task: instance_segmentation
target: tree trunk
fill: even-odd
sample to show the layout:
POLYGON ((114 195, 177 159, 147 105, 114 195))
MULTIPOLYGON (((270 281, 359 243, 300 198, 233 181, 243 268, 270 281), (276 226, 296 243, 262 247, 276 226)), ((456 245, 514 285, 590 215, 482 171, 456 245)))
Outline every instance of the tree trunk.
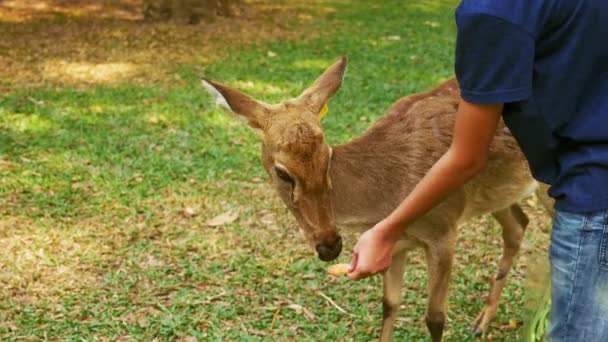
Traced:
POLYGON ((201 19, 208 20, 212 20, 218 16, 230 17, 235 15, 237 6, 241 3, 241 0, 144 0, 144 19, 152 21, 157 21, 174 20, 178 22, 193 24, 199 23, 201 19))

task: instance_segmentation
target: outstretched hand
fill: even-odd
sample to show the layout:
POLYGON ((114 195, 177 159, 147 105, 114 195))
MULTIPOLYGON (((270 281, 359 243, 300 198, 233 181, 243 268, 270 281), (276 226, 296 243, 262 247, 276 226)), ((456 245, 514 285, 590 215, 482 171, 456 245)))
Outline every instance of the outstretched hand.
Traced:
POLYGON ((396 242, 396 238, 392 232, 393 230, 386 222, 382 221, 361 235, 355 247, 348 274, 351 279, 358 280, 387 270, 391 264, 393 248, 396 242))

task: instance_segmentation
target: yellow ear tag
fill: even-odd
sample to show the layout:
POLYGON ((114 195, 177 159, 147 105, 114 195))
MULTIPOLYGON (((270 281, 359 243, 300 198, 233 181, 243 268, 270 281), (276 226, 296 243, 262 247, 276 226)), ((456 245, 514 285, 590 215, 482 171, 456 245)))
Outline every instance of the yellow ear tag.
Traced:
POLYGON ((322 120, 327 113, 328 111, 328 106, 326 102, 321 109, 319 113, 319 120, 322 120))

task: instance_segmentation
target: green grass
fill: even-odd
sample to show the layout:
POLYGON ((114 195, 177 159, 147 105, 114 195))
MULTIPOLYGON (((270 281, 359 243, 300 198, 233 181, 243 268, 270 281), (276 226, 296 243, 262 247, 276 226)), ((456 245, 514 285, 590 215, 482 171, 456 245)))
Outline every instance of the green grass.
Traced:
MULTIPOLYGON (((400 96, 427 89, 453 74, 454 10, 457 0, 364 2, 329 0, 306 5, 295 3, 313 17, 307 25, 293 26, 304 38, 292 40, 271 40, 247 46, 214 41, 218 50, 227 49, 226 57, 210 64, 177 64, 172 78, 161 84, 123 81, 113 85, 74 86, 50 84, 32 88, 13 88, 0 99, 0 243, 5 251, 0 257, 0 336, 3 340, 34 339, 77 340, 137 340, 195 338, 202 340, 369 340, 378 336, 381 318, 381 286, 379 277, 358 282, 326 277, 325 267, 297 235, 293 220, 265 183, 256 134, 217 109, 198 83, 201 75, 236 86, 265 101, 273 102, 297 95, 340 55, 347 55, 350 63, 343 87, 332 101, 323 127, 330 143, 342 143, 362 132, 400 96), (239 209, 239 220, 224 227, 207 227, 204 222, 222 212, 239 209), (325 294, 349 313, 344 315, 326 301, 325 294), (193 207, 199 215, 191 217, 182 215, 184 207, 193 207)), ((481 308, 500 253, 499 227, 491 219, 483 218, 463 229, 450 295, 450 316, 445 341, 475 340, 467 330, 481 308)), ((510 318, 520 322, 525 318, 523 288, 525 261, 546 247, 546 233, 538 229, 545 221, 534 220, 528 239, 505 293, 499 314, 487 337, 496 340, 515 341, 522 331, 508 327, 510 318)), ((397 323, 396 340, 416 341, 428 339, 424 321, 426 276, 421 255, 414 255, 405 277, 403 307, 397 323)), ((350 236, 342 260, 347 260, 355 237, 350 236)), ((533 214, 538 212, 533 204, 526 209, 533 214)))

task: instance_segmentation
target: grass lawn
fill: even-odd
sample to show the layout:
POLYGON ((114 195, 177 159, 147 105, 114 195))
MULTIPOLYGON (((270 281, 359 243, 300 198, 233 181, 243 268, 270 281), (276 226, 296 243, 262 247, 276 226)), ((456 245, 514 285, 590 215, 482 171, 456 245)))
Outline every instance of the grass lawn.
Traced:
MULTIPOLYGON (((381 277, 356 282, 326 276, 326 266, 298 235, 294 221, 269 187, 259 159, 257 135, 212 105, 198 78, 203 75, 238 87, 261 99, 272 103, 298 94, 340 55, 348 55, 349 65, 344 85, 332 101, 323 127, 331 144, 343 143, 366 129, 400 96, 427 89, 453 74, 454 23, 452 14, 458 0, 374 1, 315 0, 255 1, 237 19, 223 19, 208 25, 178 27, 170 24, 136 22, 128 7, 104 12, 106 17, 56 8, 47 16, 15 18, 0 9, 0 65, 0 105, 0 340, 15 340, 245 340, 366 341, 378 337, 381 319, 381 277), (232 218, 228 224, 210 227, 206 222, 226 212, 232 218), (343 311, 339 310, 326 299, 331 298, 343 311)), ((488 216, 462 227, 449 301, 449 321, 445 334, 445 341, 474 341, 468 330, 482 306, 500 257, 501 238, 498 224, 488 216)), ((514 342, 521 334, 526 311, 526 275, 545 254, 548 242, 546 220, 533 197, 523 204, 532 221, 497 317, 485 339, 514 342)), ((403 293, 403 304, 396 326, 396 340, 421 341, 429 338, 422 318, 426 303, 426 276, 421 253, 410 257, 403 293)), ((348 235, 341 261, 348 261, 356 237, 348 235)))

